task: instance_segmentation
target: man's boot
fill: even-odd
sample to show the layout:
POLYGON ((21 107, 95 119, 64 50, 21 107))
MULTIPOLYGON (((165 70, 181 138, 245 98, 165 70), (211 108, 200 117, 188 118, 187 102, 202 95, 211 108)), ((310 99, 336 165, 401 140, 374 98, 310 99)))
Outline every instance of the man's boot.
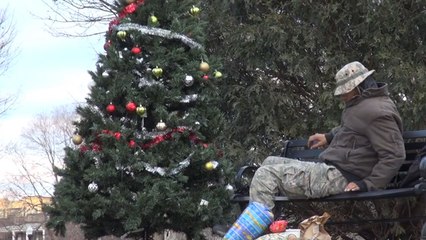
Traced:
POLYGON ((260 236, 268 227, 272 223, 273 219, 273 215, 271 211, 264 205, 256 202, 251 202, 239 217, 224 237, 225 240, 251 240, 256 238, 260 236))

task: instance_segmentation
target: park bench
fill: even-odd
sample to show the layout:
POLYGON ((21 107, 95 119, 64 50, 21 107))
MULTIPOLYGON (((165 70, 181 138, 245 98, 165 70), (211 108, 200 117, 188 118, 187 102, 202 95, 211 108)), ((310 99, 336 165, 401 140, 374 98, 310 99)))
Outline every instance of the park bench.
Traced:
MULTIPOLYGON (((348 192, 323 198, 314 199, 300 198, 291 198, 281 195, 275 196, 275 202, 276 206, 282 206, 287 203, 306 202, 334 202, 367 200, 388 199, 395 199, 405 197, 420 197, 426 200, 426 157, 421 160, 420 167, 420 178, 411 186, 401 187, 401 182, 407 175, 407 171, 416 158, 417 154, 426 144, 426 130, 419 130, 417 131, 405 131, 403 134, 405 144, 406 158, 398 173, 385 189, 376 191, 364 192, 348 192)), ((234 203, 238 203, 241 209, 245 208, 249 201, 249 188, 251 180, 256 170, 260 166, 250 165, 240 167, 235 179, 235 193, 230 200, 234 203)), ((283 140, 283 146, 279 155, 283 157, 297 159, 304 161, 314 161, 318 160, 318 156, 322 150, 318 149, 309 149, 307 146, 307 139, 283 140)), ((407 219, 400 218, 390 219, 356 219, 359 221, 375 221, 392 222, 410 221, 416 219, 424 222, 426 218, 424 211, 420 216, 411 216, 407 219)), ((353 219, 340 223, 354 223, 353 219)), ((339 224, 339 222, 334 222, 334 224, 339 224)))

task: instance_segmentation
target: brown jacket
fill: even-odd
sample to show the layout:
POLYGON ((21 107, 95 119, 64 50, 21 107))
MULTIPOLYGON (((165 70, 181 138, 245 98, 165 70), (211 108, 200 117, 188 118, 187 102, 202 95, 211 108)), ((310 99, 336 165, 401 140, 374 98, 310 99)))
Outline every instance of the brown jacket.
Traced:
POLYGON ((394 103, 389 97, 387 85, 381 84, 378 88, 368 89, 364 91, 362 95, 353 99, 347 103, 341 119, 341 126, 334 129, 326 135, 329 144, 328 148, 321 153, 320 158, 329 163, 337 167, 349 181, 354 181, 360 186, 362 190, 372 190, 384 188, 395 175, 405 159, 405 152, 402 134, 402 121, 394 103))

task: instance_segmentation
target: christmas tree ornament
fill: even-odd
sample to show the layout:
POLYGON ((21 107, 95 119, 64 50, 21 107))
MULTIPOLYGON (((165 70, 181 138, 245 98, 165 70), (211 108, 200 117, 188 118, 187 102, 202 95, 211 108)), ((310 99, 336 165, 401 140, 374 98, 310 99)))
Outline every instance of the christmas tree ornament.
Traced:
POLYGON ((221 72, 216 70, 214 73, 214 77, 217 78, 221 78, 223 76, 221 72))
POLYGON ((107 51, 112 44, 111 40, 107 40, 103 47, 104 47, 104 50, 107 51))
POLYGON ((158 19, 156 16, 152 15, 149 17, 148 23, 149 21, 149 24, 155 26, 159 24, 158 19))
POLYGON ((141 53, 141 49, 138 47, 136 46, 132 48, 131 52, 134 54, 140 54, 141 53))
POLYGON ((137 1, 135 0, 126 0, 124 1, 128 4, 134 3, 137 1))
POLYGON ((225 188, 227 188, 225 189, 231 192, 235 191, 234 190, 233 186, 229 184, 227 184, 225 188))
POLYGON ((209 80, 209 76, 208 75, 204 75, 201 77, 205 80, 209 80))
POLYGON ((156 129, 159 131, 164 131, 167 127, 165 123, 161 120, 159 120, 161 121, 156 124, 156 129))
POLYGON ((107 112, 111 114, 115 112, 116 108, 115 105, 114 105, 111 103, 107 105, 106 110, 107 112))
POLYGON ((188 87, 192 86, 194 82, 194 78, 192 76, 188 75, 187 75, 184 80, 184 85, 188 87))
POLYGON ((130 140, 128 144, 130 148, 135 148, 137 144, 136 143, 134 140, 130 140))
POLYGON ((121 133, 119 132, 115 132, 114 134, 114 138, 117 138, 115 139, 120 140, 121 136, 121 133))
POLYGON ((128 102, 126 105, 126 107, 127 111, 131 112, 135 112, 137 107, 137 105, 133 102, 128 102))
POLYGON ((136 113, 141 117, 146 117, 146 108, 140 105, 140 106, 136 108, 136 113))
POLYGON ((98 188, 98 186, 95 182, 91 182, 88 186, 88 188, 89 192, 93 192, 91 193, 97 192, 98 188))
POLYGON ((117 37, 121 40, 125 40, 127 35, 126 31, 118 31, 117 33, 117 37))
POLYGON ((196 7, 197 6, 192 6, 191 10, 190 8, 190 13, 194 16, 200 15, 198 14, 201 12, 200 8, 196 7))
POLYGON ((216 169, 219 164, 218 162, 213 160, 214 161, 210 161, 206 163, 205 163, 204 167, 207 171, 211 171, 215 169, 216 169))
POLYGON ((72 138, 72 142, 76 145, 80 145, 83 141, 83 139, 79 134, 75 134, 72 138))
POLYGON ((157 65, 153 70, 152 68, 152 72, 154 76, 158 78, 162 76, 163 72, 163 69, 158 67, 157 65))
POLYGON ((205 73, 209 71, 210 67, 208 63, 203 61, 200 63, 199 70, 205 73))
POLYGON ((102 74, 102 77, 106 78, 109 77, 109 73, 106 71, 105 70, 102 74))
POLYGON ((201 126, 200 122, 198 121, 197 120, 194 124, 194 128, 195 130, 199 130, 201 126))

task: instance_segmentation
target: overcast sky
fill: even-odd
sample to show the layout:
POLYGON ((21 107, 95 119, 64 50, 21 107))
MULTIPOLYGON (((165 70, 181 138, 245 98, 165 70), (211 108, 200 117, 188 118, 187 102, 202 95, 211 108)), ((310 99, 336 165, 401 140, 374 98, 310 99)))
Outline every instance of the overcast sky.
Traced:
MULTIPOLYGON (((16 55, 6 73, 0 76, 0 98, 13 94, 17 94, 18 98, 12 109, 0 117, 0 131, 2 135, 0 139, 0 145, 5 145, 18 141, 22 130, 35 115, 42 113, 49 113, 56 108, 78 102, 82 102, 87 95, 89 86, 92 81, 88 73, 89 69, 94 71, 97 59, 97 52, 103 52, 103 36, 88 38, 61 38, 52 36, 46 29, 46 23, 38 19, 32 15, 42 15, 48 10, 40 0, 26 0, 22 1, 10 0, 0 0, 0 9, 7 7, 7 13, 16 30, 16 38, 13 43, 16 55)), ((1 165, 0 176, 13 170, 13 163, 9 162, 7 156, 0 157, 1 165)))

